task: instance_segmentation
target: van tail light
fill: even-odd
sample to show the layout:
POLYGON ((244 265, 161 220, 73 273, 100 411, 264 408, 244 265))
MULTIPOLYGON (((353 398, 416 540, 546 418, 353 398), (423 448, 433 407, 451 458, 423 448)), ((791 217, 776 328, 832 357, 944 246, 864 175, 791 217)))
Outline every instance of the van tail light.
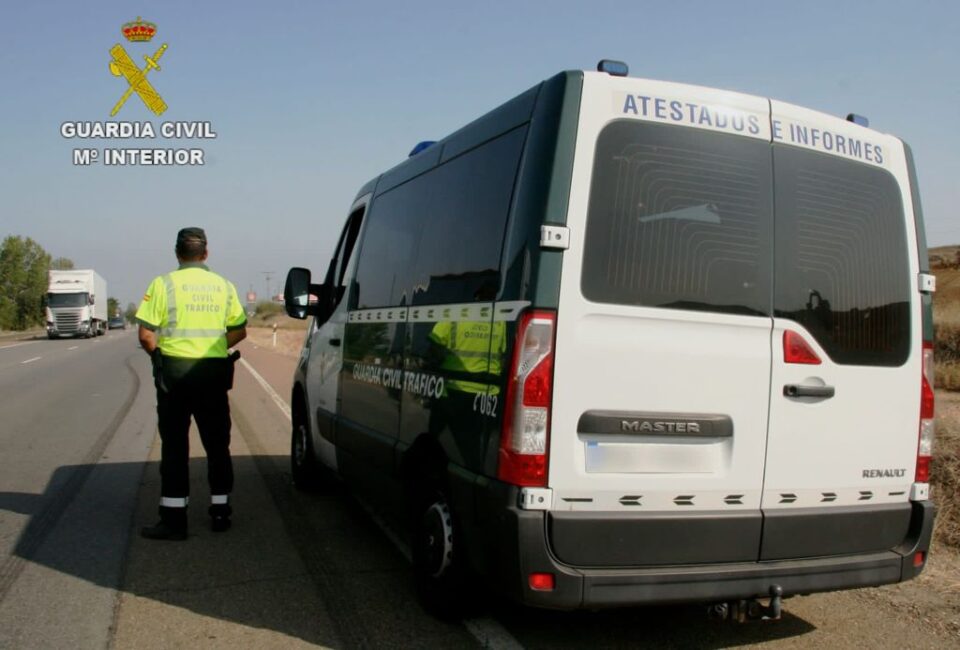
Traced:
POLYGON ((556 313, 543 311, 531 311, 523 313, 519 320, 507 389, 504 416, 499 450, 498 479, 515 485, 527 487, 544 487, 547 483, 547 461, 552 393, 556 313))
POLYGON ((822 361, 806 340, 799 333, 789 330, 785 330, 783 336, 784 363, 820 365, 822 361))
POLYGON ((528 577, 528 584, 531 590, 538 591, 553 591, 555 588, 555 578, 554 574, 548 573, 531 573, 528 577))
POLYGON ((932 453, 934 434, 934 404, 935 400, 933 387, 934 383, 934 354, 932 341, 923 341, 922 358, 921 399, 917 461, 915 481, 919 483, 929 483, 929 472, 932 453))

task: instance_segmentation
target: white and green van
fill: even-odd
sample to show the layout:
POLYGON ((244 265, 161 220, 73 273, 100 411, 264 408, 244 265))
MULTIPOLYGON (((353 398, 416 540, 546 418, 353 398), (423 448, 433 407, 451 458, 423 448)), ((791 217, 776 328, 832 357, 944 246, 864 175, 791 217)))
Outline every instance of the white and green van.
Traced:
POLYGON ((285 291, 290 315, 315 317, 297 368, 293 393, 292 468, 297 485, 308 485, 332 470, 367 501, 409 528, 419 593, 434 611, 448 613, 480 583, 530 606, 565 609, 692 601, 729 602, 798 594, 899 582, 916 576, 925 564, 934 516, 927 485, 933 432, 932 332, 929 271, 914 164, 908 145, 865 125, 762 97, 603 72, 572 71, 546 80, 438 142, 419 145, 406 161, 371 180, 355 196, 335 252, 319 285, 305 268, 291 269, 285 291))

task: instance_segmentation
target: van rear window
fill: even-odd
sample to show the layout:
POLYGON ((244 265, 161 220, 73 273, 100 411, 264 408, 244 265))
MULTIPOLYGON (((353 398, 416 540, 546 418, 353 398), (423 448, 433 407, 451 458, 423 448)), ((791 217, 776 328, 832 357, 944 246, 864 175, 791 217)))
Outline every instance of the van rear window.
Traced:
POLYGON ((907 361, 910 345, 910 277, 902 196, 896 180, 885 170, 816 152, 775 144, 774 153, 776 196, 776 253, 774 305, 776 316, 793 320, 807 328, 836 363, 854 365, 897 366, 907 361))
POLYGON ((897 180, 883 169, 817 152, 738 136, 667 125, 620 120, 605 127, 598 138, 590 195, 581 288, 585 297, 595 302, 769 316, 791 319, 808 330, 836 364, 898 367, 910 354, 910 274, 902 196, 897 180))
POLYGON ((596 302, 756 315, 770 315, 772 178, 770 144, 760 140, 688 128, 623 120, 608 124, 599 135, 592 177, 581 288, 585 297, 596 302))

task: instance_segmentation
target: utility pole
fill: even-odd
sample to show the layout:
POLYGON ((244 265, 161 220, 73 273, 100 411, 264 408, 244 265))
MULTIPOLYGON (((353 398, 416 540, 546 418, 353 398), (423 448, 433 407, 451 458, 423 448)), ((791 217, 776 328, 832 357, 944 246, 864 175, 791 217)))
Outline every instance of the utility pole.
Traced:
POLYGON ((271 271, 263 271, 261 272, 265 277, 267 291, 266 294, 268 300, 272 302, 273 298, 270 288, 270 283, 271 279, 275 272, 271 271))

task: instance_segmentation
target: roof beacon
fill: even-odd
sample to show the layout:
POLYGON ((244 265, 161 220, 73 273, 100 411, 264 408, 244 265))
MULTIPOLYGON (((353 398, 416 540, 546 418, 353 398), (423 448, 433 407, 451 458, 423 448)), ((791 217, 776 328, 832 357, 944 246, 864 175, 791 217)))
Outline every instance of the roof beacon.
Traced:
POLYGON ((408 157, 412 157, 416 155, 431 146, 437 143, 435 141, 421 141, 414 147, 408 155, 408 157))
POLYGON ((864 127, 869 127, 869 121, 866 117, 852 113, 851 113, 846 116, 846 120, 848 121, 864 127))
POLYGON ((597 71, 601 72, 605 72, 612 76, 626 77, 628 74, 628 66, 625 62, 607 59, 603 59, 597 63, 597 71))

